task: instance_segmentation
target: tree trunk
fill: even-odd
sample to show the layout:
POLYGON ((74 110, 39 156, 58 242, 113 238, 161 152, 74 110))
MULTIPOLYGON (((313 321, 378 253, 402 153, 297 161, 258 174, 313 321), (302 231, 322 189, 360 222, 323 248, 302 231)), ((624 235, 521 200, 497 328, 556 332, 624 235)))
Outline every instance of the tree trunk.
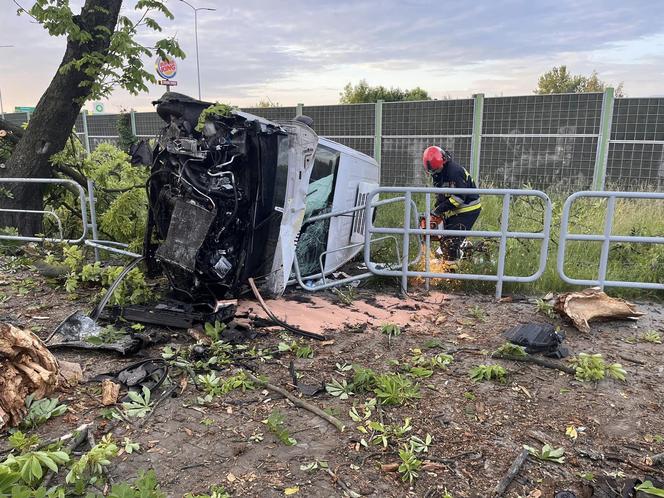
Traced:
MULTIPOLYGON (((85 43, 68 39, 66 51, 59 68, 47 89, 40 99, 31 118, 28 126, 5 166, 0 172, 0 177, 50 178, 54 175, 49 162, 49 157, 63 149, 84 103, 90 95, 92 84, 96 78, 95 74, 90 75, 81 70, 71 69, 66 72, 59 71, 62 67, 72 61, 80 59, 93 52, 107 53, 110 42, 110 34, 115 30, 122 0, 86 0, 80 14, 73 19, 82 30, 92 34, 94 39, 85 43)), ((3 208, 43 210, 44 185, 26 184, 7 184, 13 195, 13 199, 1 198, 3 208)), ((0 213, 0 226, 17 226, 21 235, 32 235, 42 231, 42 217, 38 215, 0 213)))

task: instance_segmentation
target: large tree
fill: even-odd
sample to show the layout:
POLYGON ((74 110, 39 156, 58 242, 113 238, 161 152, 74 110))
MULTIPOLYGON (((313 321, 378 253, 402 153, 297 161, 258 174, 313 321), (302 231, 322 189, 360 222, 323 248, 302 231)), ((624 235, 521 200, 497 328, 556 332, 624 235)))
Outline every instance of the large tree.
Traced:
MULTIPOLYGON (((538 80, 538 87, 533 91, 537 94, 574 93, 602 92, 608 87, 612 85, 600 80, 596 71, 593 71, 590 76, 578 75, 574 75, 570 73, 565 65, 554 67, 541 75, 538 80)), ((622 82, 615 87, 615 95, 619 97, 625 96, 624 95, 622 82)))
POLYGON ((404 90, 400 88, 390 87, 389 89, 381 85, 377 86, 371 86, 363 78, 358 84, 354 85, 348 83, 344 88, 340 95, 340 103, 344 104, 367 103, 373 103, 379 100, 387 102, 425 100, 432 100, 427 91, 419 87, 404 90))
MULTIPOLYGON (((84 103, 88 100, 108 97, 114 88, 121 87, 134 94, 147 90, 147 83, 156 82, 155 77, 144 69, 141 57, 166 56, 185 57, 175 39, 162 39, 149 48, 136 40, 140 30, 161 31, 161 27, 151 14, 158 13, 172 20, 172 15, 161 0, 138 0, 135 5, 136 20, 121 14, 122 0, 86 0, 78 15, 73 12, 67 0, 37 0, 29 9, 19 8, 19 14, 29 15, 52 36, 65 36, 67 40, 66 50, 57 72, 37 104, 26 130, 22 134, 3 126, 16 143, 9 158, 0 172, 1 177, 49 178, 55 174, 49 162, 51 156, 64 148, 84 103)), ((11 184, 9 195, 4 194, 3 207, 42 210, 44 187, 27 184, 11 184)), ((26 235, 41 231, 42 219, 35 216, 20 216, 2 212, 0 226, 18 226, 20 233, 26 235)))

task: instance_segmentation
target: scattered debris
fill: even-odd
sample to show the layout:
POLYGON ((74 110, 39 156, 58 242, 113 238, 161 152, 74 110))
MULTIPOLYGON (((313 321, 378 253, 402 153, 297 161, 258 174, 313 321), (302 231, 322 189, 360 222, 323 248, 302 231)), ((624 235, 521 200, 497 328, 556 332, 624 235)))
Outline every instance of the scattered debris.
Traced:
POLYGON ((329 414, 317 407, 292 395, 287 391, 264 380, 260 379, 249 372, 245 370, 245 374, 248 379, 265 388, 281 395, 288 399, 295 405, 299 407, 307 410, 325 420, 336 427, 342 433, 346 426, 337 418, 329 414))
POLYGON ((622 299, 610 297, 605 293, 596 287, 577 292, 564 293, 558 296, 554 306, 558 313, 571 319, 575 327, 580 331, 586 333, 590 331, 589 321, 597 319, 637 319, 645 314, 637 310, 636 305, 622 299))
POLYGON ((0 323, 0 430, 18 425, 26 414, 25 400, 30 395, 35 399, 40 399, 54 391, 58 384, 59 370, 57 360, 36 335, 27 330, 23 330, 6 323, 0 323))
POLYGON ((523 449, 515 459, 507 472, 497 485, 493 491, 494 498, 497 498, 502 496, 521 469, 528 458, 530 452, 526 449, 523 449))
POLYGON ((108 406, 115 405, 118 400, 120 389, 120 385, 115 383, 111 379, 106 379, 102 381, 102 406, 108 406))
POLYGON ((72 387, 78 384, 82 379, 83 375, 82 366, 78 363, 71 362, 60 359, 58 360, 59 370, 59 374, 62 381, 62 384, 67 386, 72 387))
POLYGON ((519 325, 505 332, 504 335, 508 341, 519 346, 523 346, 528 354, 541 353, 548 357, 557 358, 563 358, 569 355, 569 350, 561 345, 565 337, 564 333, 556 331, 553 325, 546 323, 531 323, 529 324, 519 325))

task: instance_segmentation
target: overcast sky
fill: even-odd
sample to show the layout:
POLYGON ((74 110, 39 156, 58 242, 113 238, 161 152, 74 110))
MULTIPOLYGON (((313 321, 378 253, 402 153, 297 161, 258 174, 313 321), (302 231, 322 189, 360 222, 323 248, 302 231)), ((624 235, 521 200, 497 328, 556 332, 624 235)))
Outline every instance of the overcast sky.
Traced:
MULTIPOLYGON (((638 0, 476 0, 472 1, 430 0, 393 1, 293 0, 284 1, 266 0, 190 0, 194 5, 218 10, 199 12, 199 42, 203 98, 247 107, 265 98, 283 105, 337 103, 344 84, 366 78, 370 84, 405 87, 422 86, 434 97, 467 97, 480 91, 488 96, 531 94, 539 74, 556 65, 566 64, 572 72, 588 74, 595 68, 604 80, 617 83, 623 81, 628 96, 664 96, 664 0, 638 0)), ((0 45, 15 45, 11 48, 0 48, 0 85, 5 111, 17 106, 34 105, 47 86, 64 53, 65 39, 49 37, 38 24, 31 23, 27 16, 17 16, 13 0, 0 0, 0 45)), ((197 96, 193 11, 178 0, 166 2, 176 17, 174 21, 163 20, 164 36, 176 36, 188 57, 179 63, 176 91, 197 96)), ((133 96, 119 89, 105 104, 107 112, 117 112, 120 108, 151 109, 150 101, 162 94, 163 88, 155 86, 149 93, 133 96)), ((131 12, 136 0, 125 0, 125 10, 131 12)), ((145 61, 151 69, 155 62, 145 61)))

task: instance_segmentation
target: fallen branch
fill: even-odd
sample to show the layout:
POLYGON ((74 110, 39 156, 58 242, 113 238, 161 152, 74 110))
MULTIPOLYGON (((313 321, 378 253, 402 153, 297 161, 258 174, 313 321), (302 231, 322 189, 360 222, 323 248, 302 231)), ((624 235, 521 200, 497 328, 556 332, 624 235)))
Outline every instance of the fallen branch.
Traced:
POLYGON ((354 491, 349 487, 346 484, 342 479, 337 476, 334 472, 327 468, 326 470, 328 474, 332 477, 334 483, 340 486, 345 493, 351 498, 359 498, 363 495, 354 491))
POLYGON ((179 383, 173 383, 173 385, 167 390, 164 393, 155 403, 151 410, 144 418, 140 423, 138 427, 143 427, 147 422, 153 415, 158 407, 164 399, 169 398, 173 393, 179 387, 179 383))
POLYGON ((574 368, 563 365, 557 362, 552 361, 542 358, 535 357, 530 355, 521 357, 516 356, 504 355, 496 355, 495 358, 500 359, 519 362, 530 363, 538 365, 547 368, 558 370, 566 373, 571 375, 575 375, 576 371, 574 368))
POLYGON ((523 449, 516 458, 507 472, 495 488, 493 494, 494 498, 497 498, 503 495, 513 480, 520 471, 527 459, 529 454, 527 449, 523 449))
MULTIPOLYGON (((70 454, 79 446, 84 442, 89 439, 91 432, 90 430, 91 426, 90 424, 85 424, 77 428, 74 432, 61 437, 55 442, 66 440, 62 438, 67 438, 71 437, 71 441, 66 448, 68 454, 70 454)), ((47 488, 56 473, 49 471, 42 484, 43 488, 47 488)))
POLYGON ((282 388, 260 379, 244 369, 246 377, 253 382, 269 390, 279 394, 291 401, 294 405, 307 410, 323 419, 336 427, 342 433, 346 426, 337 418, 325 412, 316 406, 298 398, 282 388))
POLYGON ((646 362, 643 361, 624 354, 618 354, 619 357, 625 361, 640 365, 646 365, 646 362))
POLYGON ((325 335, 313 332, 306 331, 290 325, 277 317, 270 309, 260 294, 254 282, 253 278, 249 278, 248 281, 254 295, 259 302, 260 305, 268 316, 275 324, 283 327, 291 333, 305 337, 321 340, 325 340, 327 339, 325 335))

